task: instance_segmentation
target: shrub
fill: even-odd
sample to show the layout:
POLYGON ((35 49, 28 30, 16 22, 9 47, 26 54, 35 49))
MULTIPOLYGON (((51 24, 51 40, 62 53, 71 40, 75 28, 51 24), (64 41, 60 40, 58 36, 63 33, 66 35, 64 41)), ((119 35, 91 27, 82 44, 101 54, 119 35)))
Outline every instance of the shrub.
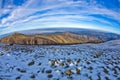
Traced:
POLYGON ((59 66, 64 66, 64 63, 60 63, 59 66))
POLYGON ((7 50, 9 49, 8 46, 3 46, 2 49, 7 50))

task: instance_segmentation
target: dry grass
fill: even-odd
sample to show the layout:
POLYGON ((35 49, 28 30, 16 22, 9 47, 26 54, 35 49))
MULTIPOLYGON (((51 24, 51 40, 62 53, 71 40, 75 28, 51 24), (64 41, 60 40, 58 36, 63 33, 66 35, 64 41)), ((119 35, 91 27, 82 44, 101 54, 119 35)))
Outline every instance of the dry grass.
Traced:
POLYGON ((58 34, 44 35, 40 35, 28 36, 23 34, 15 33, 13 35, 6 37, 0 40, 0 42, 4 43, 13 44, 38 44, 38 42, 38 41, 42 43, 39 43, 40 44, 71 44, 86 43, 91 42, 96 43, 96 41, 100 42, 99 41, 98 39, 94 37, 87 36, 83 35, 85 36, 69 33, 67 34, 69 35, 62 34, 58 34))

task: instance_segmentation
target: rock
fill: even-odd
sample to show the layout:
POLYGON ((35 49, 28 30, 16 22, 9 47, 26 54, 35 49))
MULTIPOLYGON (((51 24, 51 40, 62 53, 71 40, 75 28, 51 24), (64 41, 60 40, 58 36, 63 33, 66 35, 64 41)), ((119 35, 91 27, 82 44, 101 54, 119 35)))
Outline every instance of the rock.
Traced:
POLYGON ((0 80, 4 80, 1 78, 0 76, 0 80))
POLYGON ((46 77, 51 78, 54 76, 51 74, 50 74, 46 77))
POLYGON ((106 75, 105 80, 110 80, 106 75))
POLYGON ((111 70, 115 73, 113 74, 118 74, 118 73, 116 69, 117 68, 114 68, 111 70))
POLYGON ((28 63, 28 66, 30 66, 34 65, 35 62, 34 61, 30 61, 32 62, 28 63))
POLYGON ((71 70, 67 70, 66 73, 67 77, 68 76, 72 75, 72 71, 71 70))
POLYGON ((42 63, 41 62, 37 65, 40 66, 42 63))
POLYGON ((67 62, 70 63, 72 62, 71 59, 67 59, 67 62))
POLYGON ((87 64, 91 64, 91 62, 87 61, 86 62, 87 64))
POLYGON ((103 66, 104 71, 103 69, 104 73, 108 74, 110 72, 105 68, 103 66))
POLYGON ((31 78, 35 78, 35 75, 33 74, 29 77, 31 78))
POLYGON ((98 53, 93 56, 94 58, 98 58, 103 55, 102 54, 102 53, 98 53))
POLYGON ((51 66, 54 66, 55 65, 55 61, 51 61, 51 66))
POLYGON ((77 65, 79 63, 81 59, 78 59, 77 61, 77 65))
POLYGON ((87 69, 92 70, 93 70, 93 67, 91 66, 87 69))
POLYGON ((80 69, 78 68, 76 68, 76 74, 80 74, 80 69))
POLYGON ((19 77, 16 77, 16 80, 20 80, 21 76, 17 76, 19 77))
POLYGON ((18 68, 16 70, 22 73, 26 73, 26 70, 18 68))
POLYGON ((70 65, 66 64, 65 68, 69 68, 69 66, 70 65))
POLYGON ((0 56, 3 56, 4 55, 1 51, 0 54, 0 56))
POLYGON ((51 73, 53 71, 51 70, 46 70, 46 73, 51 73))

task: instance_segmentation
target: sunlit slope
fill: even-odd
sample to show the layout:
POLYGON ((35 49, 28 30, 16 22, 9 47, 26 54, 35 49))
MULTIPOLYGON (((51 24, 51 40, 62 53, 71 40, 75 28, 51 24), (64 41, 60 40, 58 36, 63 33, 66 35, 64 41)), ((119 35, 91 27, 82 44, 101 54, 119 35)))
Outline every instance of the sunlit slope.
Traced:
POLYGON ((18 33, 15 33, 0 40, 1 43, 14 44, 71 44, 86 43, 97 43, 102 41, 98 39, 98 38, 85 35, 80 35, 67 32, 65 33, 55 34, 43 35, 45 34, 41 35, 34 35, 30 36, 18 33))

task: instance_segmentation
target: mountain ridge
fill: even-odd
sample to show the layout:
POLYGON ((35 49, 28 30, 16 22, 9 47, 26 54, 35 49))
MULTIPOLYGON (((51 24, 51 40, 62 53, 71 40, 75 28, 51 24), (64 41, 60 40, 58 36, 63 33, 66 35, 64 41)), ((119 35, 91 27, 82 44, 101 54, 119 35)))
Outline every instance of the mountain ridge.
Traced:
POLYGON ((13 44, 19 44, 26 45, 28 44, 33 45, 37 44, 38 45, 50 45, 65 44, 75 44, 90 43, 98 43, 103 41, 95 37, 91 37, 86 35, 82 35, 74 34, 69 32, 65 32, 63 33, 58 34, 54 34, 44 35, 45 34, 39 35, 33 35, 31 36, 19 33, 15 33, 11 35, 1 39, 0 42, 0 43, 13 44))
MULTIPOLYGON (((77 28, 44 28, 42 29, 33 29, 27 30, 17 31, 17 33, 21 33, 29 36, 30 34, 30 36, 35 35, 39 35, 43 34, 41 35, 45 34, 49 35, 50 34, 60 34, 66 32, 68 32, 80 35, 85 35, 98 38, 103 40, 106 41, 118 39, 120 39, 120 34, 118 34, 110 32, 103 31, 91 29, 87 29, 77 28)), ((0 35, 0 39, 4 38, 15 33, 11 32, 11 33, 7 33, 2 35, 0 35)))

